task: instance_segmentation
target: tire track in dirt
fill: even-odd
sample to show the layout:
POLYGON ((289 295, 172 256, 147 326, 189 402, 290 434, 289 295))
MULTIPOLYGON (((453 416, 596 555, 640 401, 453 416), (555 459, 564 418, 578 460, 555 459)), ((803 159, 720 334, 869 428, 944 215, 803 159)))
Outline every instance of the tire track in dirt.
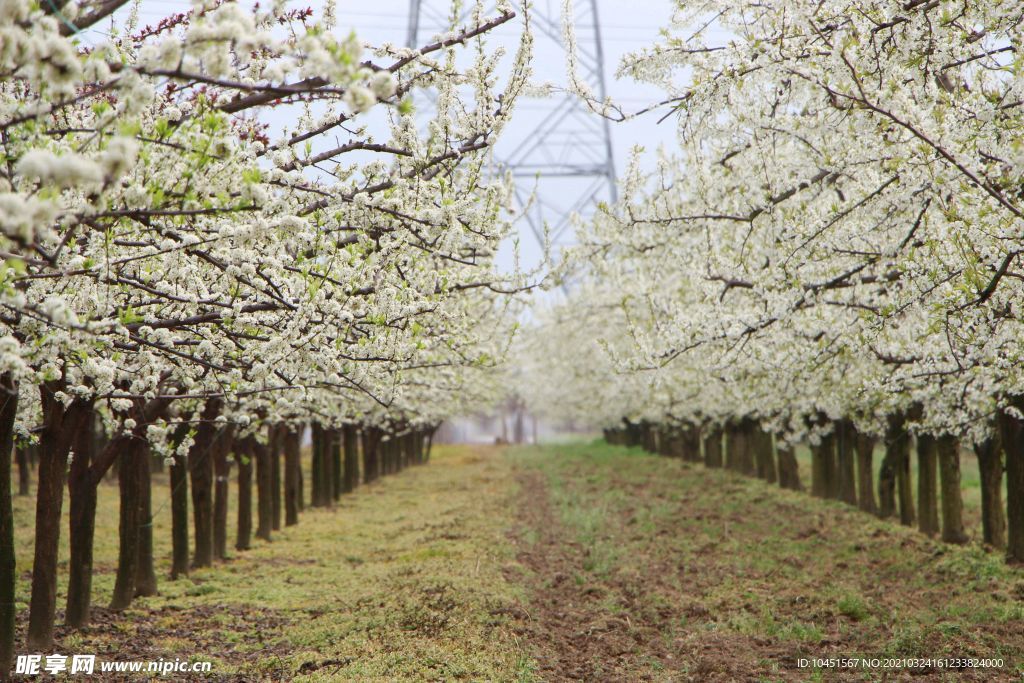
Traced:
POLYGON ((538 675, 545 681, 623 681, 656 680, 651 674, 640 673, 638 669, 662 668, 667 675, 673 667, 673 657, 666 647, 657 624, 633 621, 628 611, 618 614, 609 613, 607 602, 609 589, 619 594, 619 598, 633 593, 637 587, 617 584, 613 577, 601 585, 577 582, 586 551, 564 526, 553 509, 543 474, 536 472, 523 472, 518 475, 520 490, 519 518, 521 527, 512 534, 519 548, 518 561, 528 570, 525 578, 530 596, 529 605, 522 607, 514 631, 527 642, 538 663, 538 675), (526 534, 533 534, 535 542, 526 541, 526 534))

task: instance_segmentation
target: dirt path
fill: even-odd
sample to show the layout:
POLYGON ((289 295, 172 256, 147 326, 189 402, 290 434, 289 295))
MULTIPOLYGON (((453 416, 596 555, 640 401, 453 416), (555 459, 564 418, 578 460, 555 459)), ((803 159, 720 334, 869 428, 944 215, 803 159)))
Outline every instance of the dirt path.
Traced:
POLYGON ((1024 575, 977 548, 949 548, 889 522, 882 522, 841 505, 819 501, 725 473, 600 446, 519 452, 519 523, 512 535, 528 596, 514 625, 536 662, 541 680, 632 681, 893 680, 1020 681, 1024 656, 1024 575), (884 668, 908 658, 992 658, 1002 660, 1003 667, 947 669, 945 664, 884 668), (799 666, 800 658, 854 658, 880 661, 842 669, 799 666))
POLYGON ((586 548, 572 537, 553 510, 544 477, 539 472, 526 472, 518 477, 521 493, 519 512, 522 525, 515 533, 520 550, 517 559, 527 568, 531 599, 516 630, 535 648, 539 676, 548 681, 586 680, 651 680, 651 674, 637 672, 654 662, 671 669, 672 656, 660 636, 658 620, 635 621, 640 606, 628 598, 636 587, 617 582, 580 582, 578 573, 585 560, 586 548), (608 612, 608 591, 614 591, 618 600, 624 599, 627 610, 608 612), (648 660, 639 668, 637 657, 648 660), (532 543, 524 538, 533 531, 532 543))

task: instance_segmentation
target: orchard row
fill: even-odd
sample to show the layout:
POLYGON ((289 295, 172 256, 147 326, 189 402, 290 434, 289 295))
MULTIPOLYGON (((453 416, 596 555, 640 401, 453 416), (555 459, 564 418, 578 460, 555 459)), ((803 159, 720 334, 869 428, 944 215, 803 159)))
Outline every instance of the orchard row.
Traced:
MULTIPOLYGON (((621 182, 621 199, 578 227, 578 241, 567 262, 569 288, 565 300, 539 315, 522 355, 531 410, 629 433, 631 444, 648 438, 651 428, 696 443, 696 429, 712 457, 725 431, 727 445, 757 444, 738 466, 744 471, 791 478, 793 449, 802 444, 814 453, 814 490, 938 532, 936 481, 941 482, 942 533, 947 540, 961 541, 958 446, 976 451, 983 467, 987 542, 1024 561, 1024 267, 1024 2, 975 3, 872 0, 802 0, 768 4, 754 0, 709 0, 681 5, 660 42, 623 60, 621 71, 661 88, 665 98, 651 109, 677 125, 678 146, 659 151, 650 170, 636 154, 621 182), (871 482, 872 443, 884 447, 881 481, 871 482), (916 513, 910 472, 914 450, 921 475, 916 513)), ((626 116, 611 103, 591 101, 605 116, 626 116)))
MULTIPOLYGON (((365 479, 425 457, 424 437, 448 416, 490 405, 504 396, 497 372, 515 326, 519 294, 531 286, 523 274, 499 274, 494 255, 510 228, 504 217, 512 189, 488 171, 488 154, 528 77, 531 40, 526 30, 515 55, 484 48, 485 35, 517 17, 505 1, 488 13, 481 5, 418 49, 381 45, 369 52, 352 33, 339 29, 331 1, 318 13, 282 2, 247 6, 223 0, 205 0, 149 26, 126 0, 10 1, 0 7, 0 383, 0 676, 11 672, 17 598, 11 497, 12 452, 34 452, 38 467, 35 553, 27 647, 45 652, 53 641, 61 503, 66 485, 71 493, 69 625, 88 620, 94 514, 99 481, 116 466, 121 492, 119 566, 114 608, 154 589, 149 519, 150 464, 167 461, 173 481, 175 574, 186 571, 185 482, 188 471, 196 526, 193 565, 203 566, 225 552, 227 465, 232 454, 239 464, 239 499, 248 499, 252 464, 257 484, 258 535, 269 535, 280 490, 287 524, 299 506, 298 435, 314 424, 313 505, 325 504, 354 481, 354 427, 362 436, 365 479), (283 456, 283 482, 274 481, 283 456)), ((244 546, 250 524, 243 517, 238 538, 244 546)))

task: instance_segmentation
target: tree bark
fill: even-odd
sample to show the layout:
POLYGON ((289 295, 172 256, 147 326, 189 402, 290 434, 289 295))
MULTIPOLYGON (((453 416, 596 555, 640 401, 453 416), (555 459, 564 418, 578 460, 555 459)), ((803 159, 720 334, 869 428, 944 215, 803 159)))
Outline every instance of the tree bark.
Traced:
MULTIPOLYGON (((1004 413, 1001 417, 1004 423, 1003 442, 1005 459, 1007 498, 1007 559, 1012 562, 1024 562, 1024 430, 1024 426, 1019 420, 1004 413)), ((1018 398, 1016 405, 1021 409, 1021 402, 1018 398)))
POLYGON ((915 509, 913 495, 913 485, 911 471, 911 463, 909 439, 908 435, 906 447, 900 450, 900 457, 897 461, 896 480, 899 506, 900 522, 905 526, 913 526, 915 522, 915 509))
POLYGON ((257 484, 257 528, 256 537, 266 541, 271 541, 272 525, 272 503, 271 499, 272 477, 270 457, 268 447, 253 438, 250 442, 251 451, 254 455, 257 484))
POLYGON ((753 428, 751 441, 755 452, 757 472, 758 478, 770 483, 774 483, 778 480, 772 436, 759 425, 755 424, 753 428))
POLYGON ((311 506, 316 507, 323 507, 329 494, 325 495, 327 483, 324 479, 324 460, 327 452, 325 431, 319 422, 313 422, 311 429, 311 448, 312 452, 311 469, 311 506))
MULTIPOLYGON (((425 461, 425 455, 426 435, 423 430, 418 430, 416 433, 416 440, 415 444, 416 448, 416 464, 423 464, 425 461)), ((534 417, 531 422, 537 422, 534 417)), ((537 444, 535 441, 531 443, 537 444)))
POLYGON ((14 668, 16 625, 16 563, 11 475, 12 471, 11 457, 14 439, 14 429, 17 413, 18 387, 13 377, 7 372, 0 376, 0 678, 6 680, 14 668))
POLYGON ((213 533, 213 476, 214 472, 212 451, 216 446, 223 429, 218 427, 215 421, 220 414, 222 407, 221 399, 211 399, 206 402, 188 459, 191 479, 191 494, 193 506, 194 540, 195 546, 193 558, 193 568, 207 567, 212 565, 214 548, 213 533))
POLYGON ((236 449, 235 456, 238 471, 237 476, 238 495, 236 549, 240 551, 247 550, 251 547, 252 519, 252 471, 253 467, 251 457, 246 453, 240 452, 242 449, 236 449))
POLYGON ((28 449, 28 446, 16 448, 16 457, 19 475, 19 496, 28 496, 31 492, 31 472, 28 449))
POLYGON ((399 469, 399 464, 398 459, 399 453, 397 448, 398 440, 394 434, 389 434, 387 439, 384 443, 385 447, 386 459, 387 466, 386 470, 387 474, 395 474, 399 469))
POLYGON ((940 485, 942 496, 942 540, 947 543, 964 544, 968 539, 964 528, 963 515, 959 442, 953 435, 942 435, 937 441, 937 451, 940 485))
POLYGON ((684 459, 688 461, 697 463, 702 461, 701 446, 701 430, 699 426, 690 424, 681 426, 678 430, 678 437, 682 442, 682 451, 684 459))
POLYGON ((80 629, 89 623, 91 608, 91 584, 93 569, 93 553, 97 492, 91 468, 96 446, 95 432, 96 426, 96 413, 92 411, 83 420, 82 428, 76 436, 73 459, 70 468, 68 483, 70 504, 69 529, 69 575, 65 617, 65 623, 71 628, 80 629))
POLYGON ((217 443, 212 450, 214 469, 213 538, 213 549, 214 559, 222 561, 227 558, 227 533, 230 475, 230 466, 229 453, 233 435, 228 433, 229 428, 225 427, 222 431, 217 443))
POLYGON ((656 427, 652 424, 646 421, 642 423, 642 437, 643 441, 642 446, 645 451, 653 454, 657 453, 657 436, 656 427))
POLYGON ((752 418, 745 418, 742 422, 740 428, 742 432, 741 447, 739 453, 740 472, 751 477, 757 476, 757 469, 755 457, 756 443, 756 424, 752 418))
MULTIPOLYGON (((1024 562, 1024 425, 1015 418, 1005 415, 1014 425, 1013 434, 1004 434, 1002 441, 1006 458, 1007 476, 1007 558, 1013 562, 1024 562)), ((1019 399, 1017 405, 1021 408, 1019 399)))
POLYGON ((904 417, 900 414, 894 414, 889 417, 885 441, 885 454, 882 461, 879 476, 879 516, 885 518, 895 516, 897 512, 897 490, 900 476, 898 472, 902 462, 909 460, 910 437, 904 426, 904 417))
POLYGON ((35 543, 29 616, 26 644, 29 651, 48 652, 53 644, 56 603, 57 564, 64 485, 68 456, 73 438, 80 430, 85 416, 91 409, 91 404, 75 400, 67 408, 55 397, 55 393, 65 387, 61 382, 47 382, 40 387, 43 421, 39 444, 38 484, 36 506, 35 543))
POLYGON ((281 464, 285 438, 287 433, 287 427, 282 423, 271 426, 270 452, 271 480, 272 531, 277 531, 281 529, 282 505, 282 479, 281 464))
POLYGON ((998 435, 996 434, 975 445, 975 450, 978 457, 981 485, 983 541, 997 549, 1006 549, 1006 521, 1002 498, 1003 469, 1002 456, 1002 447, 998 435))
POLYGON ((364 483, 369 483, 377 479, 380 473, 379 468, 378 446, 380 442, 380 433, 378 429, 374 427, 367 427, 362 430, 363 462, 364 483))
POLYGON ((136 470, 138 481, 140 512, 139 511, 140 525, 138 531, 138 560, 136 566, 135 597, 158 595, 157 579, 154 566, 153 543, 152 488, 151 465, 153 460, 148 443, 144 443, 140 449, 139 456, 140 462, 136 470))
POLYGON ((855 430, 853 424, 848 420, 844 419, 837 422, 836 427, 836 471, 838 487, 838 498, 844 502, 853 505, 857 505, 855 446, 855 430))
POLYGON ((838 500, 840 492, 839 471, 837 452, 838 440, 835 431, 825 435, 822 439, 823 449, 825 485, 826 491, 825 496, 826 498, 838 500))
POLYGON ((298 523, 299 501, 301 494, 301 444, 302 430, 293 430, 289 429, 286 433, 284 440, 284 482, 285 526, 291 526, 298 523))
POLYGON ((779 483, 782 488, 799 491, 803 490, 799 474, 799 468, 793 448, 776 439, 776 447, 778 460, 779 476, 779 483))
POLYGON ((938 500, 938 478, 936 454, 937 445, 934 437, 927 434, 920 434, 917 439, 918 475, 918 527, 921 532, 929 536, 935 536, 939 531, 938 500))
POLYGON ((175 580, 180 576, 187 576, 189 569, 188 492, 188 466, 185 460, 175 456, 174 463, 170 468, 172 543, 172 558, 171 579, 175 580))
POLYGON ((723 463, 722 461, 723 431, 720 427, 715 426, 710 429, 707 436, 704 441, 704 452, 705 466, 711 468, 721 468, 723 463))
POLYGON ((877 514, 878 508, 875 497, 874 488, 873 456, 875 444, 875 440, 867 434, 857 432, 855 445, 857 458, 858 496, 858 506, 861 510, 873 514, 877 514))
POLYGON ((624 445, 628 447, 638 447, 642 445, 642 426, 638 423, 633 423, 627 420, 625 429, 626 435, 626 441, 624 445))
POLYGON ((112 599, 109 608, 113 610, 122 610, 130 605, 136 593, 136 581, 138 576, 140 529, 142 522, 142 507, 139 483, 141 477, 140 464, 145 454, 142 448, 142 442, 133 441, 121 454, 118 470, 118 478, 120 498, 119 531, 119 546, 117 570, 112 599))
POLYGON ((390 474, 391 459, 390 456, 390 439, 386 433, 381 430, 377 444, 377 455, 379 475, 384 476, 390 474))
POLYGON ((743 449, 743 435, 737 424, 730 424, 726 431, 725 456, 725 468, 737 472, 741 471, 740 462, 742 458, 741 453, 743 449))
POLYGON ((812 477, 811 495, 816 497, 823 498, 828 498, 828 470, 826 449, 828 444, 823 439, 817 443, 810 444, 812 477))
POLYGON ((327 498, 327 504, 331 503, 339 498, 341 493, 341 456, 340 431, 333 428, 326 432, 326 451, 324 460, 327 498))
MULTIPOLYGON (((672 457, 677 454, 673 452, 675 446, 673 436, 677 436, 675 429, 663 425, 658 428, 658 451, 661 456, 672 457)), ((682 445, 680 440, 679 444, 680 450, 682 445)), ((679 453, 681 455, 681 449, 679 453)))
MULTIPOLYGON (((343 440, 344 458, 343 469, 344 475, 342 488, 344 492, 349 493, 355 490, 359 482, 358 439, 358 434, 355 425, 350 424, 346 424, 343 429, 343 440)), ((420 461, 422 461, 422 452, 420 454, 420 461)), ((422 441, 419 447, 422 449, 422 441)))

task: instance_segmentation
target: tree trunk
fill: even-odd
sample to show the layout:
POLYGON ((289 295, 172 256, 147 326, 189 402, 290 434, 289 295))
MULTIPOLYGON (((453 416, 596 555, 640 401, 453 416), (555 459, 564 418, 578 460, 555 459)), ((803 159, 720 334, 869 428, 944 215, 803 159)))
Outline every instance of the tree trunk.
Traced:
POLYGON ((312 427, 312 433, 311 446, 312 450, 311 473, 311 482, 312 486, 311 503, 312 507, 321 507, 325 505, 330 493, 325 494, 328 485, 324 478, 325 467, 324 462, 327 452, 325 431, 319 422, 313 422, 312 427))
POLYGON ((140 462, 137 470, 140 508, 140 520, 138 548, 139 555, 136 567, 135 597, 153 596, 158 594, 157 579, 154 566, 153 541, 152 490, 151 465, 153 460, 148 444, 143 444, 139 452, 140 462))
MULTIPOLYGON (((416 430, 416 465, 423 465, 424 451, 424 447, 426 444, 426 437, 421 429, 416 430)), ((531 422, 535 420, 531 420, 531 422)))
POLYGON ((828 475, 826 457, 827 459, 826 451, 827 445, 823 438, 821 442, 810 444, 812 477, 811 495, 816 497, 825 498, 828 496, 828 484, 827 477, 828 475))
POLYGON ((362 430, 363 462, 364 483, 369 483, 375 480, 379 475, 379 460, 377 451, 380 438, 378 429, 374 427, 367 427, 362 430))
POLYGON ((936 440, 932 435, 922 434, 917 437, 918 477, 918 527, 921 532, 929 536, 935 536, 939 531, 936 447, 936 440))
POLYGON ((858 494, 858 505, 861 510, 873 514, 877 514, 878 508, 875 497, 874 488, 873 455, 875 444, 875 440, 868 435, 857 432, 855 445, 857 456, 858 494))
POLYGON ((996 549, 1006 549, 1006 521, 1002 499, 1003 468, 1002 457, 1002 447, 997 434, 977 444, 975 448, 979 465, 981 484, 983 541, 996 549))
POLYGON ((284 484, 285 526, 291 526, 298 523, 299 501, 301 490, 301 444, 302 430, 293 430, 289 429, 286 433, 284 439, 284 484))
POLYGON ((908 435, 906 447, 901 449, 896 472, 897 493, 899 505, 900 522, 905 526, 913 526, 915 522, 915 511, 913 495, 913 486, 911 470, 910 445, 908 435))
POLYGON ((141 477, 140 464, 146 454, 142 448, 142 442, 133 442, 121 453, 118 471, 118 478, 120 498, 119 531, 119 546, 117 570, 112 599, 109 608, 113 610, 122 610, 130 605, 136 593, 136 581, 138 576, 140 528, 143 523, 141 494, 139 484, 141 477))
POLYGON ((799 466, 792 447, 776 438, 776 446, 778 462, 779 478, 779 483, 782 488, 799 491, 803 489, 799 474, 799 466))
POLYGON ((778 480, 772 437, 773 436, 756 423, 753 428, 751 441, 755 452, 757 472, 758 478, 770 483, 774 483, 778 480))
POLYGON ((825 472, 824 470, 826 492, 825 497, 832 499, 838 500, 840 491, 839 472, 837 452, 838 440, 835 431, 824 436, 822 440, 825 472))
POLYGON ((386 462, 388 463, 387 474, 393 474, 399 472, 399 459, 400 455, 398 447, 399 443, 398 437, 393 434, 389 434, 386 442, 386 451, 387 455, 386 462))
POLYGON ((193 506, 194 541, 193 568, 212 566, 214 545, 213 536, 213 456, 212 451, 216 446, 223 430, 214 422, 220 414, 222 403, 219 399, 212 399, 206 402, 188 458, 191 480, 191 495, 193 506))
POLYGON ((299 454, 295 472, 297 479, 296 493, 298 511, 301 512, 305 509, 305 487, 304 483, 305 477, 302 466, 301 448, 302 440, 305 434, 305 427, 303 426, 298 430, 299 438, 299 454))
POLYGON ((271 427, 270 452, 271 476, 272 530, 277 531, 281 529, 282 505, 282 481, 281 462, 287 430, 286 424, 280 423, 271 427))
POLYGON ((397 442, 396 447, 398 454, 399 470, 403 469, 409 465, 411 461, 410 455, 411 451, 409 438, 410 434, 406 433, 397 438, 397 442))
MULTIPOLYGON (((1004 424, 1003 441, 1007 482, 1007 559, 1012 562, 1024 562, 1024 431, 1024 425, 1017 419, 1004 413, 1001 417, 1004 424)), ((1019 410, 1021 403, 1019 399, 1016 403, 1019 410)))
POLYGON ((961 481, 959 442, 955 436, 943 435, 937 440, 937 451, 940 485, 942 496, 942 540, 948 543, 963 544, 968 540, 964 527, 962 511, 963 511, 961 481))
POLYGON ((70 503, 69 530, 69 575, 65 617, 65 624, 74 629, 82 628, 89 623, 91 607, 91 584, 93 569, 93 552, 97 495, 97 489, 91 469, 97 443, 95 438, 96 422, 96 412, 91 412, 84 420, 74 444, 74 454, 70 468, 68 483, 70 503))
POLYGON ((879 476, 879 516, 885 518, 897 515, 896 495, 898 476, 897 472, 901 461, 909 458, 910 438, 904 427, 903 415, 897 414, 889 417, 885 441, 885 454, 882 461, 879 476))
POLYGON ((639 424, 625 420, 625 441, 623 445, 630 447, 636 447, 641 445, 641 429, 639 424))
POLYGON ((238 471, 237 476, 238 496, 236 546, 236 550, 242 551, 250 549, 251 543, 252 521, 252 475, 253 463, 248 453, 238 452, 242 449, 236 449, 235 456, 238 471))
POLYGON ((40 387, 43 421, 39 444, 38 484, 36 505, 34 558, 28 627, 26 645, 29 651, 48 652, 53 644, 56 598, 58 552, 64 487, 68 456, 73 438, 80 431, 85 414, 91 411, 91 404, 75 400, 67 408, 53 395, 65 386, 58 382, 48 382, 40 387))
POLYGON ((713 468, 718 468, 722 467, 722 452, 723 430, 717 426, 711 428, 707 436, 704 441, 704 457, 706 467, 713 468))
POLYGON ((271 498, 272 476, 269 450, 266 445, 259 443, 254 437, 250 442, 255 461, 257 485, 257 537, 266 541, 271 541, 272 525, 272 503, 271 498))
POLYGON ((325 460, 328 469, 329 481, 330 500, 335 501, 339 499, 342 491, 342 469, 341 446, 341 433, 339 429, 333 428, 327 432, 328 438, 328 456, 325 460))
POLYGON ((741 447, 739 453, 740 472, 748 476, 754 477, 757 476, 757 468, 755 459, 756 441, 756 424, 752 418, 745 418, 742 422, 740 428, 742 432, 741 447))
POLYGON ((11 455, 13 447, 15 422, 17 414, 18 387, 11 374, 5 373, 0 376, 0 679, 7 680, 14 667, 16 627, 15 623, 16 575, 16 563, 11 475, 12 471, 11 455))
POLYGON ((18 447, 16 450, 16 457, 19 475, 19 496, 26 496, 30 495, 31 481, 31 470, 29 460, 28 447, 18 447))
POLYGON ((524 442, 525 431, 523 410, 521 406, 517 406, 515 413, 513 432, 514 443, 519 444, 525 443, 524 442))
POLYGON ((684 425, 678 429, 679 437, 683 444, 682 452, 684 457, 687 461, 696 463, 702 461, 701 448, 701 430, 699 426, 695 425, 684 425))
POLYGON ((743 449, 743 437, 738 425, 732 424, 726 429, 725 458, 725 468, 739 473, 740 469, 741 452, 743 449))
POLYGON ((215 560, 225 560, 227 556, 227 533, 230 475, 230 464, 229 455, 234 435, 228 433, 229 428, 225 427, 216 445, 212 451, 215 478, 214 485, 213 524, 213 552, 215 560))
POLYGON ((663 456, 670 457, 681 456, 682 443, 677 431, 673 428, 665 426, 661 426, 658 431, 658 446, 659 454, 663 456))
MULTIPOLYGON (((423 464, 425 461, 425 452, 426 436, 423 430, 418 430, 416 433, 415 448, 415 460, 417 464, 423 464)), ((535 422, 535 418, 533 418, 532 422, 535 422)))
POLYGON ((843 419, 836 423, 836 454, 838 493, 839 499, 851 505, 857 505, 855 446, 855 430, 851 421, 843 419))
POLYGON ((386 433, 381 433, 377 443, 377 451, 378 465, 380 476, 385 476, 391 473, 390 466, 391 466, 390 439, 386 433))
POLYGON ((189 567, 188 497, 188 466, 185 460, 175 455, 174 463, 170 468, 172 543, 172 558, 171 579, 175 580, 180 576, 188 576, 189 567))
MULTIPOLYGON (((358 445, 358 435, 355 425, 348 424, 343 427, 343 444, 344 454, 343 473, 344 473, 342 486, 343 492, 350 493, 358 486, 359 480, 358 445)), ((422 452, 419 457, 422 461, 422 452)))

